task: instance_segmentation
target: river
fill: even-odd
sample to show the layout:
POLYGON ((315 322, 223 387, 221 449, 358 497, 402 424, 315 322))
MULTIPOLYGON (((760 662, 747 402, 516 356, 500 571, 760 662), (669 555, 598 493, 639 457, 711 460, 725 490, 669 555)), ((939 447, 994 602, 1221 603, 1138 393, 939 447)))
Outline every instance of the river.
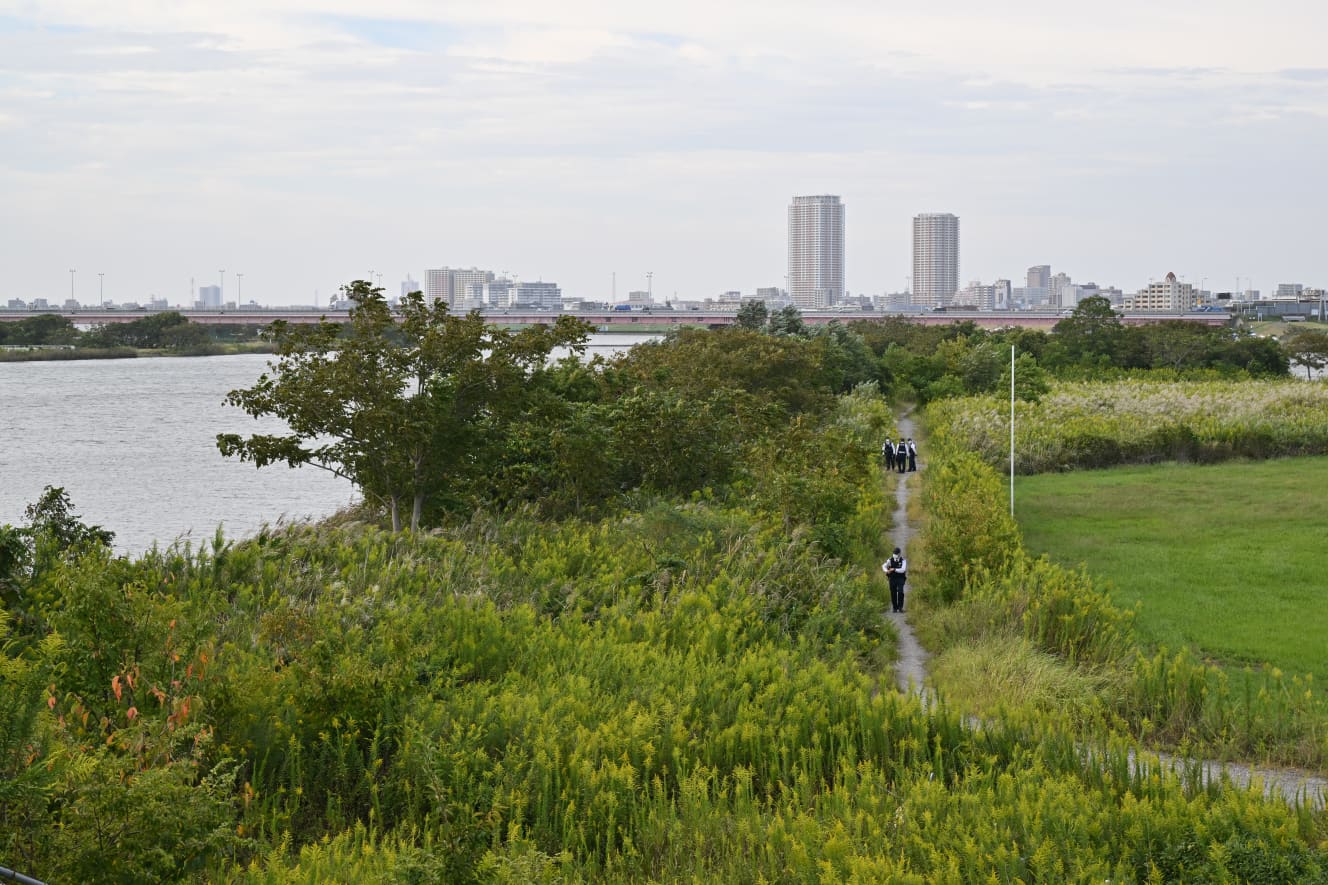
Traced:
MULTIPOLYGON (((130 554, 183 539, 197 544, 209 542, 219 526, 230 540, 251 535, 265 524, 326 517, 358 499, 350 483, 318 468, 273 466, 262 469, 219 454, 215 440, 217 433, 281 432, 282 425, 274 420, 257 421, 222 402, 228 390, 251 386, 268 365, 266 354, 209 357, 0 363, 0 525, 25 523, 24 510, 49 485, 64 487, 83 521, 114 531, 116 551, 130 554)), ((589 352, 608 354, 657 336, 602 334, 591 337, 589 352)))

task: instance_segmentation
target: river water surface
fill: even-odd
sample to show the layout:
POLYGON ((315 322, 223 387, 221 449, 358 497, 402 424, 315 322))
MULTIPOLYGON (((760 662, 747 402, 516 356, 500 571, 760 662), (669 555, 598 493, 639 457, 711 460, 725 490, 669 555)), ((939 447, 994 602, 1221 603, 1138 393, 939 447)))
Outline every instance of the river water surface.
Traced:
MULTIPOLYGON (((48 485, 65 487, 83 521, 114 531, 117 551, 130 554, 180 539, 209 542, 220 525, 229 539, 250 535, 266 523, 324 517, 357 500, 351 484, 317 468, 273 466, 262 469, 219 454, 215 440, 217 433, 282 432, 280 421, 257 421, 222 403, 228 390, 251 386, 268 365, 266 354, 211 357, 0 363, 0 524, 23 524, 25 507, 48 485)), ((590 352, 612 353, 653 336, 593 335, 590 352)))

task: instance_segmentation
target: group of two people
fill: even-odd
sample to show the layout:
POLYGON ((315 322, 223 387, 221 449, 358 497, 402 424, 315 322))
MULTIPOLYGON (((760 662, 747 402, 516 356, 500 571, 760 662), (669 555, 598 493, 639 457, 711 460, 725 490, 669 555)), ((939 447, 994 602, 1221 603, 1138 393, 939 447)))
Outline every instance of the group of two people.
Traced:
POLYGON ((887 437, 882 447, 882 456, 888 468, 895 470, 900 473, 916 471, 917 467, 917 449, 912 439, 902 440, 896 445, 887 437))

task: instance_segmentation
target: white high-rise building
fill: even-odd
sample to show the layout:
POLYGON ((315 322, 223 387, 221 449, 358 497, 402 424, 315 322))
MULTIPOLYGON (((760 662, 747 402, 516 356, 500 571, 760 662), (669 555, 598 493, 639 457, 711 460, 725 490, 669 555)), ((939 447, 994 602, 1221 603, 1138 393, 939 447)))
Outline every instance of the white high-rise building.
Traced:
POLYGON ((958 288, 959 270, 959 218, 951 213, 922 213, 913 218, 913 303, 933 308, 949 306, 958 288))
POLYGON ((844 207, 839 196, 829 195, 795 196, 789 208, 788 263, 788 293, 795 306, 805 309, 824 309, 842 300, 844 293, 844 207))

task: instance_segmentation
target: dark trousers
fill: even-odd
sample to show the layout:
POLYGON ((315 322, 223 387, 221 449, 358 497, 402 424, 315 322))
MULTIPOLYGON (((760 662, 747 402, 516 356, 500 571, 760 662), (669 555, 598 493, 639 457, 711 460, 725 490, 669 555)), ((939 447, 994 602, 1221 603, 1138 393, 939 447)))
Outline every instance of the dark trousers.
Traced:
POLYGON ((911 472, 915 472, 917 468, 916 465, 916 455, 914 452, 910 451, 908 455, 908 470, 911 472))
POLYGON ((892 612, 902 612, 904 609, 904 588, 906 579, 905 575, 897 574, 889 574, 888 578, 891 596, 892 612))

